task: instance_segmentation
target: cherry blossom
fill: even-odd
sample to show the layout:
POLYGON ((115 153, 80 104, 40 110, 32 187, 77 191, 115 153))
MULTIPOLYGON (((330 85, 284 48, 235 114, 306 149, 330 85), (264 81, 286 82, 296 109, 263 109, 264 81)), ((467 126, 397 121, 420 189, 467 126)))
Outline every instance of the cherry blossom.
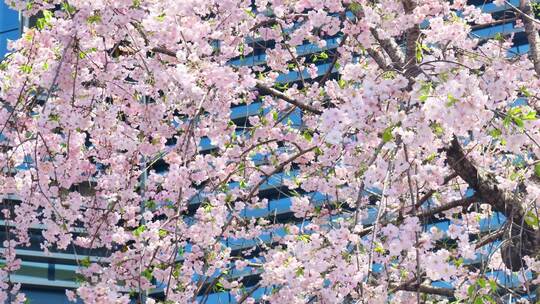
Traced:
POLYGON ((76 259, 79 287, 65 292, 70 300, 88 303, 128 303, 135 298, 146 303, 204 303, 214 291, 227 293, 239 303, 409 303, 467 300, 476 294, 486 302, 506 292, 489 284, 498 271, 516 276, 529 291, 538 284, 539 217, 540 139, 537 105, 540 92, 540 42, 530 1, 522 1, 515 13, 530 45, 530 55, 512 54, 513 36, 479 37, 474 30, 499 21, 464 1, 416 0, 349 1, 214 0, 44 1, 9 0, 8 4, 29 16, 41 11, 41 20, 10 45, 11 52, 0 64, 1 195, 6 198, 1 208, 7 237, 2 247, 0 301, 24 302, 26 297, 12 277, 24 266, 18 252, 33 245, 44 252, 72 252, 76 259))

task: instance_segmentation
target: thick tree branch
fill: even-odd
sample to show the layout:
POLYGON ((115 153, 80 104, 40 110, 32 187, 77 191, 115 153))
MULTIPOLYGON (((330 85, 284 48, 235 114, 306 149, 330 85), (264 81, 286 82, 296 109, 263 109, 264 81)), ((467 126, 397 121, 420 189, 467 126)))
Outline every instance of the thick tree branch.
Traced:
MULTIPOLYGON (((379 43, 382 49, 387 53, 391 60, 394 65, 394 68, 402 68, 404 64, 404 55, 398 44, 391 38, 382 39, 379 34, 376 28, 371 28, 370 31, 375 40, 379 43)), ((372 48, 368 48, 368 54, 374 59, 381 69, 385 70, 389 69, 383 55, 378 51, 372 48)), ((363 11, 358 11, 354 13, 356 18, 359 19, 363 18, 363 11)))
POLYGON ((400 48, 398 44, 396 43, 394 39, 382 39, 379 34, 377 30, 372 28, 370 31, 373 36, 381 46, 384 51, 386 52, 392 61, 397 67, 402 68, 404 64, 405 59, 403 53, 400 48))
POLYGON ((366 50, 368 53, 382 70, 387 70, 388 68, 388 66, 384 57, 380 52, 372 48, 370 48, 366 50))
POLYGON ((502 252, 505 265, 512 270, 517 270, 523 265, 522 260, 523 256, 528 255, 536 255, 540 246, 540 241, 539 233, 523 221, 526 215, 526 211, 519 197, 514 194, 499 189, 497 182, 493 176, 479 172, 473 163, 468 159, 456 137, 454 137, 446 151, 448 164, 475 192, 481 198, 483 202, 491 205, 494 210, 503 213, 510 223, 509 234, 506 238, 508 242, 502 252))
POLYGON ((501 212, 506 216, 515 220, 515 222, 519 222, 522 217, 521 202, 513 195, 505 192, 499 189, 493 177, 481 174, 470 160, 466 156, 457 138, 455 136, 446 150, 447 154, 447 159, 450 166, 464 181, 468 183, 471 188, 475 190, 485 203, 491 204, 495 210, 501 212))
MULTIPOLYGON (((406 31, 406 37, 405 66, 404 68, 415 65, 416 63, 416 46, 421 33, 420 28, 418 24, 414 24, 413 26, 406 31)), ((416 3, 412 0, 403 0, 402 2, 406 14, 412 14, 416 7, 416 3)))
POLYGON ((526 36, 529 43, 530 49, 530 57, 534 65, 534 68, 538 76, 540 76, 540 38, 534 17, 534 14, 532 9, 530 0, 520 0, 520 9, 515 11, 519 13, 524 25, 525 31, 526 36))

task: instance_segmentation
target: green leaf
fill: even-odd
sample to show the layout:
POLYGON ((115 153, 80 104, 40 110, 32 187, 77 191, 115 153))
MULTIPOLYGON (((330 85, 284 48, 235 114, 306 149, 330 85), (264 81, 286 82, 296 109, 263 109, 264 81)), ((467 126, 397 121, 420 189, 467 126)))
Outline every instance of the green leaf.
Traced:
POLYGON ((164 237, 168 235, 168 231, 163 229, 159 229, 159 236, 163 238, 164 237))
POLYGON ((312 134, 310 132, 306 131, 304 131, 302 135, 303 135, 304 139, 307 139, 305 140, 311 142, 313 137, 312 138, 312 134))
POLYGON ((43 30, 45 27, 50 25, 51 24, 52 16, 53 16, 51 12, 47 10, 44 10, 42 11, 43 17, 38 19, 36 22, 36 26, 39 30, 43 30))
POLYGON ((146 226, 144 225, 139 226, 137 229, 136 228, 133 232, 133 233, 136 237, 140 237, 141 234, 145 231, 146 231, 146 226))
POLYGON ((244 11, 245 11, 247 15, 253 18, 257 17, 256 16, 256 15, 253 11, 249 9, 245 9, 244 11))
POLYGON ((88 256, 86 257, 82 259, 81 258, 80 265, 84 267, 89 267, 91 264, 90 258, 88 256))
POLYGON ((338 82, 339 87, 342 89, 346 86, 346 81, 342 80, 344 79, 339 79, 338 82))
POLYGON ((212 210, 213 206, 209 203, 205 203, 202 207, 203 209, 206 213, 210 213, 212 210))
POLYGON ((37 26, 38 30, 40 30, 44 29, 46 24, 45 23, 45 19, 41 18, 39 18, 36 22, 36 28, 37 26))
POLYGON ((87 22, 90 24, 97 23, 101 21, 101 16, 99 14, 95 14, 93 15, 92 15, 87 18, 87 22))
POLYGON ((503 121, 503 126, 506 128, 508 128, 511 122, 511 118, 510 116, 506 116, 503 121))
POLYGON ((150 269, 145 269, 145 270, 141 272, 141 276, 145 278, 150 281, 151 281, 153 277, 152 272, 152 270, 150 269))
POLYGON ((431 82, 425 82, 427 83, 422 84, 420 89, 419 92, 420 94, 419 99, 421 102, 425 102, 430 95, 431 91, 432 91, 433 87, 431 82))
POLYGON ((540 163, 536 164, 535 164, 534 168, 534 172, 536 176, 540 178, 540 163))
POLYGON ((43 10, 43 15, 46 21, 49 22, 50 22, 53 16, 53 13, 51 11, 47 10, 43 10))
POLYGON ((247 188, 247 184, 245 180, 241 180, 239 183, 240 190, 241 189, 245 189, 247 188))
POLYGON ((510 177, 509 175, 510 180, 515 181, 519 179, 522 175, 519 171, 517 171, 512 173, 511 172, 510 177))
POLYGON ((519 90, 518 91, 520 94, 526 97, 531 97, 532 95, 525 86, 520 86, 519 90))
POLYGON ((428 163, 429 163, 434 160, 437 155, 438 154, 434 152, 432 153, 424 160, 428 163))
POLYGON ((516 116, 522 113, 522 108, 520 107, 513 107, 508 110, 508 115, 512 117, 516 116))
POLYGON ((521 117, 524 120, 535 120, 537 119, 536 115, 536 111, 534 110, 532 110, 528 112, 521 117))
POLYGON ((374 251, 380 254, 384 254, 386 251, 382 245, 381 243, 377 243, 376 248, 375 246, 374 251))
POLYGON ((216 292, 220 292, 225 291, 225 289, 222 283, 221 282, 217 282, 214 287, 213 290, 216 292))
POLYGON ((72 15, 74 14, 76 10, 75 7, 74 7, 69 4, 65 2, 63 3, 62 4, 62 10, 68 13, 68 14, 72 15))
POLYGON ((421 62, 423 57, 423 53, 422 51, 423 49, 421 43, 417 42, 416 43, 416 60, 417 62, 421 62))
POLYGON ((87 281, 86 277, 79 273, 76 273, 75 276, 75 282, 78 283, 85 283, 87 281))
POLYGON ((354 13, 355 14, 361 11, 362 10, 362 6, 358 3, 356 2, 352 2, 349 6, 350 11, 354 13))
POLYGON ((383 78, 386 79, 394 79, 396 76, 397 75, 395 71, 385 71, 382 75, 383 78))
POLYGON ((431 127, 434 134, 438 136, 442 136, 444 133, 444 129, 440 123, 436 122, 435 122, 431 124, 431 127))
POLYGON ((384 143, 386 143, 392 141, 394 138, 392 134, 393 128, 394 128, 392 125, 391 127, 387 127, 384 131, 382 135, 382 139, 384 143))
POLYGON ((32 66, 26 64, 22 64, 20 68, 21 72, 25 73, 26 74, 30 74, 32 71, 32 66))
POLYGON ((523 128, 524 127, 524 123, 522 119, 518 117, 514 117, 513 120, 516 125, 520 128, 523 128))
POLYGON ((60 116, 57 114, 52 113, 54 114, 50 114, 48 118, 49 120, 50 121, 55 122, 59 122, 60 120, 60 116))
POLYGON ((164 13, 161 14, 156 17, 155 17, 157 21, 160 21, 161 22, 165 20, 165 18, 166 14, 164 13))
POLYGON ((449 94, 448 93, 447 98, 448 100, 446 104, 447 107, 450 107, 456 104, 458 100, 459 99, 456 99, 453 95, 449 94))
POLYGON ((476 285, 475 284, 471 284, 467 289, 467 295, 470 297, 472 297, 474 292, 476 288, 476 285))
POLYGON ((539 219, 537 215, 531 211, 530 211, 526 213, 525 217, 525 221, 527 224, 535 229, 538 229, 539 227, 539 219))
POLYGON ((310 235, 306 234, 300 234, 302 235, 298 235, 297 238, 300 241, 304 241, 302 242, 308 243, 310 240, 310 235))
POLYGON ((477 281, 478 285, 482 288, 485 288, 487 285, 487 281, 483 278, 479 278, 477 281))
POLYGON ((502 134, 501 130, 496 128, 492 130, 491 130, 489 134, 491 135, 491 137, 495 138, 499 138, 502 134))
POLYGON ((277 83, 276 82, 275 87, 280 90, 284 90, 288 89, 289 85, 289 83, 277 83))
POLYGON ((272 117, 274 121, 277 121, 279 119, 279 115, 277 111, 273 110, 272 113, 272 117))
POLYGON ((283 229, 285 233, 286 234, 290 234, 290 228, 288 226, 284 226, 286 227, 283 227, 283 229))
POLYGON ((320 53, 319 57, 324 60, 329 58, 328 54, 327 53, 323 51, 323 52, 320 53))
POLYGON ((155 200, 150 200, 145 203, 145 207, 149 209, 155 209, 157 206, 157 204, 155 200))

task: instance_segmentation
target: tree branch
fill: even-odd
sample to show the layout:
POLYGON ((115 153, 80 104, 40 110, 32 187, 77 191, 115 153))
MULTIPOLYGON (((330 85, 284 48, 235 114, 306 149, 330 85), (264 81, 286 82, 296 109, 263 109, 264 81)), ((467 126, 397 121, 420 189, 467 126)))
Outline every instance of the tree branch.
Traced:
POLYGON ((512 270, 516 270, 520 264, 515 261, 522 261, 522 257, 526 255, 536 255, 540 246, 540 234, 531 227, 524 221, 527 211, 524 207, 519 197, 514 194, 499 189, 497 182, 493 176, 479 172, 472 162, 468 159, 458 141, 457 137, 454 137, 446 150, 448 163, 453 170, 471 187, 484 203, 490 204, 494 210, 500 212, 505 215, 508 221, 513 224, 509 234, 510 236, 508 248, 503 252, 508 254, 502 257, 505 265, 512 270), (514 230, 520 230, 514 234, 514 230), (519 228, 513 228, 514 225, 519 228))
MULTIPOLYGON (((260 93, 273 96, 281 99, 299 108, 304 110, 318 115, 322 114, 322 111, 310 105, 305 104, 298 101, 286 95, 279 91, 269 87, 261 83, 256 83, 256 87, 260 93)), ((163 47, 155 47, 151 50, 156 53, 160 53, 168 56, 177 57, 175 52, 163 47)))
POLYGON ((535 23, 537 22, 534 18, 534 13, 533 13, 530 0, 520 0, 520 9, 514 8, 519 14, 523 22, 526 36, 530 46, 530 57, 534 65, 534 68, 538 76, 540 76, 540 37, 537 29, 535 23))
POLYGON ((502 237, 503 236, 505 231, 501 229, 498 230, 488 235, 484 238, 475 243, 475 249, 479 249, 479 248, 492 242, 502 237))
POLYGON ((321 86, 325 85, 324 84, 328 79, 331 74, 333 69, 336 64, 339 57, 339 48, 343 46, 345 43, 348 37, 348 35, 346 34, 342 36, 342 39, 338 47, 335 52, 333 59, 328 69, 323 76, 320 81, 321 86))
POLYGON ((176 57, 176 53, 163 47, 154 47, 153 49, 152 47, 152 52, 159 53, 173 57, 177 58, 176 57))
POLYGON ((394 64, 401 68, 403 67, 404 63, 404 58, 403 53, 396 42, 392 39, 384 39, 380 38, 377 30, 372 28, 370 31, 373 36, 381 46, 382 48, 388 55, 394 64))
MULTIPOLYGON (((406 37, 405 66, 404 68, 415 65, 416 63, 416 45, 421 33, 420 28, 418 24, 414 24, 413 26, 406 31, 406 37)), ((403 0, 402 3, 406 14, 412 14, 416 7, 416 3, 412 0, 403 0)))
POLYGON ((273 96, 283 100, 299 108, 304 110, 318 115, 322 114, 322 111, 310 105, 305 104, 298 101, 290 97, 279 91, 269 87, 261 83, 256 83, 256 87, 260 93, 273 96))
POLYGON ((437 288, 429 286, 421 285, 420 286, 416 285, 403 285, 398 287, 396 290, 399 290, 413 292, 418 292, 428 294, 438 295, 448 297, 453 297, 454 295, 454 289, 446 288, 437 288))
MULTIPOLYGON (((425 194, 421 197, 417 203, 417 207, 419 207, 429 199, 436 191, 437 190, 431 189, 425 194)), ((446 185, 447 183, 453 179, 458 176, 455 172, 445 177, 443 182, 442 185, 446 185)))
POLYGON ((431 208, 425 211, 418 215, 418 218, 422 220, 422 219, 426 219, 438 213, 458 207, 466 207, 476 202, 480 202, 480 198, 479 196, 475 194, 475 195, 461 199, 455 200, 444 205, 433 208, 431 208))
POLYGON ((313 146, 313 147, 303 150, 289 158, 277 166, 272 172, 268 174, 255 185, 253 186, 246 199, 249 202, 259 189, 260 186, 267 181, 272 176, 277 173, 281 172, 287 165, 293 162, 297 159, 303 155, 316 149, 317 147, 318 146, 313 146))

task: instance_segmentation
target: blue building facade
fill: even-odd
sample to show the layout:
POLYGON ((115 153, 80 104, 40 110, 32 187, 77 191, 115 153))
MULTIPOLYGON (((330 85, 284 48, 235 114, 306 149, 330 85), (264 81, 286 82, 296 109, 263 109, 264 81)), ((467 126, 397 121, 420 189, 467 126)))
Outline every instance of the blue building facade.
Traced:
MULTIPOLYGON (((32 246, 17 251, 18 255, 23 261, 20 270, 12 276, 12 281, 23 284, 23 289, 32 304, 61 303, 68 303, 64 295, 64 290, 78 287, 76 273, 77 265, 75 257, 71 252, 53 252, 46 256, 40 251, 39 245, 41 234, 40 227, 33 227, 32 246)), ((276 174, 260 187, 270 199, 268 209, 246 211, 246 216, 253 217, 273 216, 283 222, 292 221, 291 200, 279 190, 284 187, 284 180, 294 178, 295 171, 276 174)), ((515 21, 508 21, 492 26, 475 26, 472 35, 482 39, 492 38, 499 34, 508 35, 513 34, 514 44, 508 55, 525 54, 529 49, 523 30, 515 27, 515 21)), ((0 58, 7 53, 6 41, 18 38, 21 31, 21 24, 18 12, 10 10, 2 1, 0 5, 0 58)), ((262 108, 262 102, 254 102, 248 105, 237 106, 231 110, 231 119, 238 127, 238 133, 242 132, 240 127, 249 117, 270 110, 262 108)), ((269 42, 260 41, 252 54, 232 61, 232 65, 243 66, 262 65, 266 63, 265 50, 274 46, 269 42)), ((312 54, 324 52, 331 58, 339 44, 340 34, 328 38, 324 48, 309 44, 300 45, 296 50, 298 55, 308 57, 312 54)), ((256 288, 259 273, 248 267, 241 271, 233 271, 228 275, 244 278, 246 288, 253 288, 252 297, 257 298, 271 291, 263 288, 256 288)), ((261 242, 270 243, 273 236, 286 234, 285 229, 271 232, 257 240, 224 240, 233 251, 239 251, 257 246, 261 242)), ((510 5, 496 6, 491 1, 481 0, 469 0, 469 4, 475 5, 484 11, 492 14, 495 19, 502 20, 510 19, 507 14, 514 14, 509 11, 510 5)), ((505 221, 504 216, 497 214, 481 223, 481 230, 485 233, 499 229, 505 221)), ((226 292, 214 292, 205 298, 206 303, 235 303, 234 297, 226 292)), ((491 275, 502 285, 510 288, 518 286, 519 282, 517 276, 511 276, 495 271, 491 275)), ((277 81, 283 85, 296 82, 302 79, 310 79, 310 74, 301 75, 294 71, 278 76, 277 81)), ((499 240, 485 246, 482 254, 478 254, 476 259, 464 262, 472 265, 481 263, 500 245, 499 240)), ((331 60, 320 60, 316 62, 318 69, 318 76, 323 76, 331 66, 331 60)), ((290 123, 294 126, 302 126, 302 113, 297 111, 289 116, 290 123)), ((429 223, 425 229, 435 226, 444 231, 448 229, 449 221, 442 221, 429 223)), ((166 175, 167 166, 164 162, 156 162, 151 169, 166 175)), ((207 139, 200 143, 201 153, 208 153, 214 148, 207 139)), ((312 193, 312 204, 321 204, 326 198, 319 193, 312 193)), ((164 286, 158 282, 156 290, 149 296, 159 298, 164 286)), ((195 209, 201 201, 204 194, 193 198, 192 203, 195 209)), ((370 216, 364 224, 374 220, 376 212, 375 208, 370 216)), ((508 0, 511 5, 519 6, 519 0, 508 0)), ((91 256, 90 261, 99 259, 91 256)), ((0 226, 6 224, 0 220, 0 226)), ((447 285, 434 283, 442 287, 447 285)), ((232 183, 230 187, 239 186, 232 183)), ((377 264, 373 268, 377 272, 377 264)), ((0 231, 0 238, 4 237, 0 231)))
POLYGON ((19 38, 21 30, 21 24, 18 12, 11 9, 2 1, 0 1, 0 59, 6 54, 7 50, 7 44, 8 40, 14 40, 19 38))

